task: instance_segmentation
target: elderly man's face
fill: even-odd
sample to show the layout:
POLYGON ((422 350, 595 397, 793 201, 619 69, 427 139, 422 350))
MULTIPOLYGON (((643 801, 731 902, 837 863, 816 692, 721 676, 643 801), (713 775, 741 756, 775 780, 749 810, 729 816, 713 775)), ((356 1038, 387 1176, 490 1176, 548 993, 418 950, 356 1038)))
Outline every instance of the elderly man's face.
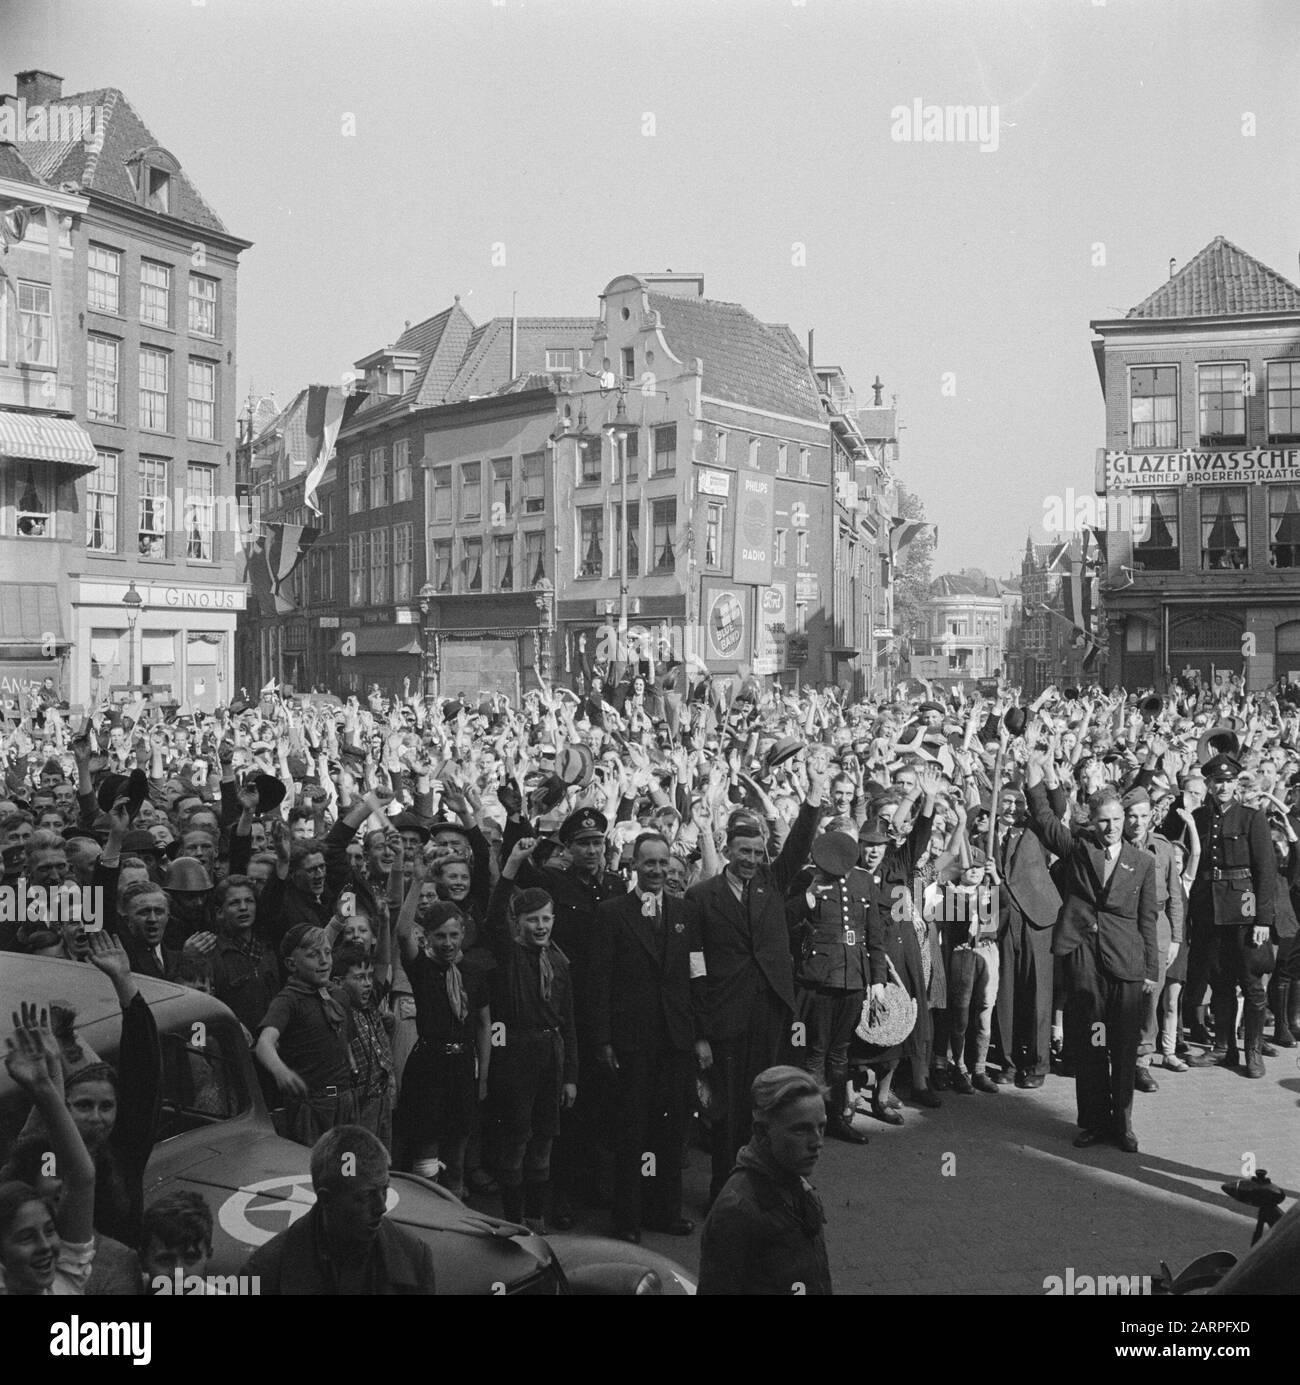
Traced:
POLYGON ((50 847, 35 852, 30 856, 28 864, 28 877, 34 883, 44 886, 61 884, 68 879, 70 873, 65 850, 61 847, 50 847))

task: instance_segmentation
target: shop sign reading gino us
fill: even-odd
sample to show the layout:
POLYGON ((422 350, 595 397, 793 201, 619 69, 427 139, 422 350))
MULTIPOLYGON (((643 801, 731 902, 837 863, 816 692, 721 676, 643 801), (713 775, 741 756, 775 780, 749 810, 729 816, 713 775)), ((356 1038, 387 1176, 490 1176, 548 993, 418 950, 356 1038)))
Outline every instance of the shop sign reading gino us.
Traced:
POLYGON ((1177 451, 1143 452, 1098 449, 1098 467, 1108 490, 1156 486, 1219 484, 1244 484, 1300 480, 1300 448, 1243 448, 1217 451, 1186 449, 1177 451))

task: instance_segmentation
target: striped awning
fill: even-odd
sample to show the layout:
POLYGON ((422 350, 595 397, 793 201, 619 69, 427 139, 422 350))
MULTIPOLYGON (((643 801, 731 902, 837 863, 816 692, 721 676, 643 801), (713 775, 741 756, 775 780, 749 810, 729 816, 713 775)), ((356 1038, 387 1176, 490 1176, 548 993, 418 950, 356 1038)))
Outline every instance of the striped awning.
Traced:
POLYGON ((85 430, 74 420, 0 410, 0 455, 7 459, 36 459, 65 464, 83 470, 92 470, 97 465, 94 444, 85 430))
POLYGON ((39 649, 47 657, 67 648, 69 643, 64 634, 62 615, 57 587, 52 583, 6 582, 0 585, 0 646, 6 649, 21 646, 39 649))

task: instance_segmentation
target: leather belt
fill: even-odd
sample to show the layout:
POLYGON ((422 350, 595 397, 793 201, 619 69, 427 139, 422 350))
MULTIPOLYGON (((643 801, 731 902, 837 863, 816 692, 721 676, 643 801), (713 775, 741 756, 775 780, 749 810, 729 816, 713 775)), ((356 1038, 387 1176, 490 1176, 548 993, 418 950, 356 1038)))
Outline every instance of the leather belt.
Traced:
POLYGON ((336 1098, 343 1094, 354 1090, 355 1084, 332 1085, 308 1092, 308 1099, 327 1098, 336 1098))
POLYGON ((1251 871, 1247 868, 1233 868, 1229 869, 1212 869, 1211 878, 1215 881, 1245 879, 1251 878, 1251 871))

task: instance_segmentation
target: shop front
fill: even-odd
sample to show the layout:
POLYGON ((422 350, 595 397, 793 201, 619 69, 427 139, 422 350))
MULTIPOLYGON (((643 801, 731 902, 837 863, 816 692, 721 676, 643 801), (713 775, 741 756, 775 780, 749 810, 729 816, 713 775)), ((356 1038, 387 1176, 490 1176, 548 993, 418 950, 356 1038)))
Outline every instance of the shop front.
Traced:
POLYGON ((138 582, 134 585, 141 602, 134 612, 123 600, 131 586, 127 581, 81 581, 75 589, 72 614, 71 701, 77 703, 124 696, 127 688, 141 689, 156 703, 207 712, 232 699, 236 615, 245 608, 245 590, 239 586, 138 582))

